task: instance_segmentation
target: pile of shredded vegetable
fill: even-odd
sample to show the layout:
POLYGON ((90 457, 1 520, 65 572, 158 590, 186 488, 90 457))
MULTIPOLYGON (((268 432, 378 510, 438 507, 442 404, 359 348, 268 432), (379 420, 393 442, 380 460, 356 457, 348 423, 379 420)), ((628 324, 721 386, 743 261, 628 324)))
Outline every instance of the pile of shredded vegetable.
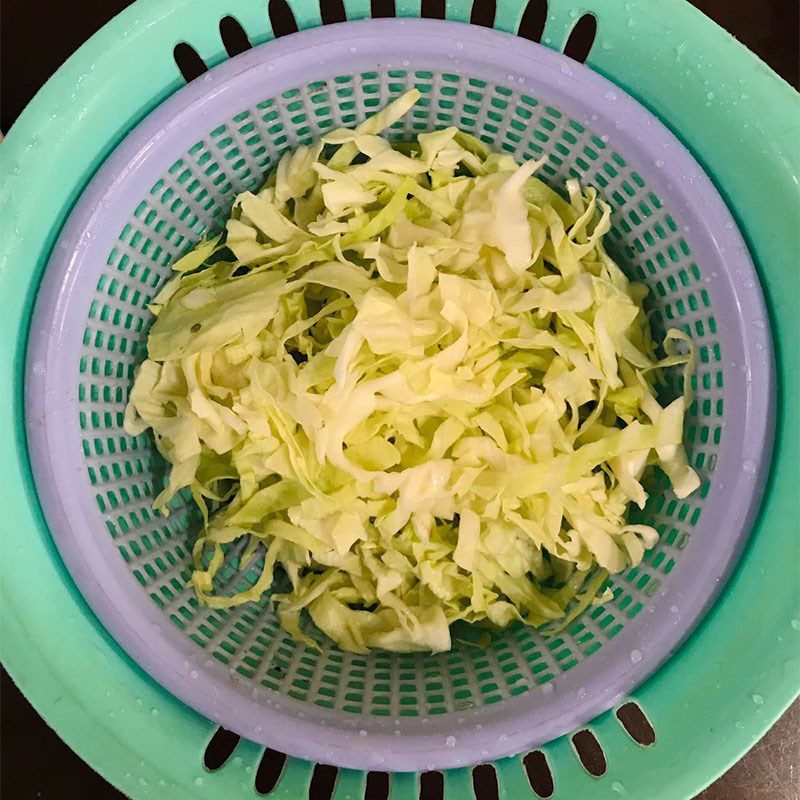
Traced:
POLYGON ((626 522, 629 503, 645 506, 642 476, 651 464, 665 471, 678 498, 699 487, 681 444, 687 394, 662 407, 654 389, 660 367, 684 365, 687 393, 694 349, 683 332, 669 331, 659 360, 641 304, 647 289, 628 280, 603 247, 611 212, 592 189, 567 181, 565 198, 533 176, 540 163, 519 164, 455 128, 419 135, 416 141, 391 144, 379 134, 409 110, 419 95, 413 90, 353 130, 335 130, 314 144, 286 153, 260 192, 239 195, 224 233, 182 257, 151 307, 155 318, 126 412, 126 430, 133 435, 152 429, 158 449, 171 465, 168 483, 154 504, 161 512, 187 486, 206 519, 194 548, 193 586, 202 602, 221 608, 263 599, 279 570, 288 590, 271 594, 283 628, 307 643, 303 613, 344 650, 444 651, 451 647, 451 623, 462 621, 503 628, 515 622, 553 628, 565 625, 590 603, 608 599, 600 590, 607 576, 637 563, 658 538, 654 528, 626 522))

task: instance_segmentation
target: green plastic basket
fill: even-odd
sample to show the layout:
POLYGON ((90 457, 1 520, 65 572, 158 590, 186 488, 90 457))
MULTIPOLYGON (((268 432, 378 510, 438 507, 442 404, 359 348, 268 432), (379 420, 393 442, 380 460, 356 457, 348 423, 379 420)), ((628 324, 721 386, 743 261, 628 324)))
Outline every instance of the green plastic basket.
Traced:
MULTIPOLYGON (((686 797, 706 784, 760 735, 798 691, 798 546, 791 522, 797 515, 797 470, 786 445, 797 443, 797 427, 787 403, 797 397, 797 366, 782 358, 781 343, 797 329, 796 255, 798 203, 790 124, 798 125, 797 97, 759 62, 687 5, 651 3, 602 8, 551 1, 542 42, 560 50, 581 15, 593 13, 599 30, 587 62, 648 106, 682 138, 716 181, 746 235, 770 304, 779 365, 780 392, 773 474, 762 513, 742 565, 707 620, 672 660, 635 693, 656 731, 634 730, 625 711, 604 713, 589 726, 603 750, 592 757, 582 731, 547 744, 537 755, 505 759, 485 767, 447 771, 443 779, 448 798, 491 797, 494 772, 500 794, 508 798, 550 796, 545 760, 555 781, 555 797, 686 797)), ((138 120, 181 84, 172 53, 178 41, 190 42, 209 66, 225 59, 218 22, 229 14, 239 21, 255 45, 272 37, 264 7, 243 0, 228 3, 136 4, 93 38, 47 85, 14 128, 2 150, 4 267, 1 271, 3 344, 11 350, 1 435, 16 439, 8 477, 7 527, 3 536, 3 658, 16 681, 57 731, 100 772, 133 797, 252 797, 260 762, 263 779, 282 762, 276 754, 242 741, 224 767, 212 772, 202 762, 215 727, 160 689, 126 658, 87 609, 62 566, 39 512, 25 451, 21 381, 29 315, 41 272, 61 224, 96 167, 138 120)), ((336 772, 291 758, 283 767, 271 796, 301 798, 312 780, 318 793, 330 786, 336 772)), ((377 796, 384 782, 356 771, 339 770, 334 797, 363 797, 366 783, 377 796)), ((392 798, 436 792, 434 776, 392 775, 392 798)), ((526 8, 524 2, 499 5, 494 26, 515 32, 526 8)), ((320 25, 319 10, 313 1, 291 4, 300 28, 320 25)), ((447 18, 467 22, 470 6, 452 4, 447 18)), ((348 19, 370 16, 367 8, 345 2, 348 19)), ((419 17, 421 8, 403 4, 397 13, 419 17)))

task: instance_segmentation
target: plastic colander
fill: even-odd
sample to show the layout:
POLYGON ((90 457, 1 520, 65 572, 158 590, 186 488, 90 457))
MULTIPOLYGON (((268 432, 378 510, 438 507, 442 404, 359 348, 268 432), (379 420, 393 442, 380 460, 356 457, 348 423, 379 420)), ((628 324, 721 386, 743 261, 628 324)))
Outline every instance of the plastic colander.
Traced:
MULTIPOLYGON (((13 366, 2 431, 11 440, 3 546, 3 658, 16 680, 53 726, 96 768, 133 797, 246 797, 261 789, 288 798, 333 792, 336 798, 379 795, 388 785, 378 774, 390 769, 392 798, 446 790, 447 796, 683 797, 700 788, 752 743, 798 691, 797 469, 789 450, 798 442, 787 398, 796 403, 796 365, 780 359, 782 338, 796 332, 796 171, 780 142, 799 115, 793 92, 696 12, 675 3, 597 10, 598 35, 587 62, 615 83, 550 50, 504 33, 429 20, 388 20, 319 27, 319 12, 309 3, 292 5, 298 24, 316 29, 261 46, 224 63, 160 104, 177 86, 172 47, 186 39, 211 63, 222 59, 219 18, 233 14, 255 43, 270 38, 264 9, 243 0, 226 4, 139 4, 106 27, 55 76, 12 131, 3 149, 3 342, 13 366), (658 527, 662 539, 641 566, 613 579, 614 600, 583 615, 561 635, 545 641, 529 628, 510 631, 486 650, 464 647, 439 655, 344 654, 318 635, 319 651, 297 644, 280 630, 268 602, 222 611, 198 607, 188 580, 190 547, 199 521, 186 502, 165 519, 150 510, 164 471, 147 437, 132 439, 121 431, 121 415, 150 320, 144 309, 177 256, 224 221, 234 195, 261 182, 281 152, 339 125, 351 125, 413 85, 424 99, 390 134, 401 138, 454 123, 520 159, 548 154, 542 177, 557 186, 572 175, 596 187, 615 210, 610 242, 624 268, 650 285, 653 327, 683 326, 700 348, 695 400, 687 419, 687 447, 703 481, 703 491, 679 503, 656 478, 642 519, 658 527), (738 228, 707 176, 674 136, 619 86, 642 98, 694 151, 741 222, 738 228), (699 630, 683 641, 720 590, 752 529, 751 539, 737 571, 699 630), (236 738, 213 732, 216 723, 244 737, 226 764, 212 772, 236 738), (150 109, 158 106, 117 148, 83 191, 95 168, 150 109), (773 335, 778 357, 778 381, 772 368, 773 335), (768 483, 774 425, 778 434, 768 483), (446 768, 442 785, 431 771, 446 768)), ((543 43, 560 46, 585 8, 551 2, 543 43)), ((526 7, 506 4, 497 10, 495 27, 515 31, 526 7)), ((469 10, 454 6, 447 16, 458 21, 469 10)), ((366 11, 346 4, 349 19, 366 11)))

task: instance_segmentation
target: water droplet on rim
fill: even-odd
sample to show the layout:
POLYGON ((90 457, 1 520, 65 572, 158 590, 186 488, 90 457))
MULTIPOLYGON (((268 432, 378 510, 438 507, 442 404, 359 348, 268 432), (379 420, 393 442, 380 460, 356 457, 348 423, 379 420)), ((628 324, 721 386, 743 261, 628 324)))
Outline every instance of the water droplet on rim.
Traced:
POLYGON ((633 649, 630 654, 630 659, 631 663, 635 664, 639 663, 642 659, 643 655, 641 651, 637 649, 633 649))
POLYGON ((455 736, 450 735, 446 737, 445 742, 446 747, 451 748, 455 747, 457 741, 455 736))

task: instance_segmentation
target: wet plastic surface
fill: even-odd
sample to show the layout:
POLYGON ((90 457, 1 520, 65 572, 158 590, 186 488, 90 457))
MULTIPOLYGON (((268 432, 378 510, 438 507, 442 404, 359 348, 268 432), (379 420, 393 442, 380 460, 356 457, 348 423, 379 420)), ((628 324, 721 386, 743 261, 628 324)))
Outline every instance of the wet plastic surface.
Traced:
MULTIPOLYGON (((58 3, 38 2, 36 15, 21 11, 23 4, 9 0, 4 7, 7 39, 18 39, 16 47, 4 42, 4 73, 11 86, 3 85, 4 129, 59 62, 109 17, 128 4, 118 0, 85 4, 80 23, 85 29, 62 24, 57 12, 58 3), (31 42, 14 30, 14 16, 20 18, 25 13, 32 17, 28 25, 35 30, 37 44, 47 43, 48 35, 57 45, 37 47, 37 58, 30 59, 31 42), (53 59, 52 64, 46 64, 46 58, 53 59)), ((793 800, 797 795, 794 772, 797 768, 800 730, 800 713, 796 705, 745 759, 699 797, 703 800, 742 800, 760 796, 768 800, 793 800)), ((797 84, 796 6, 783 0, 771 0, 756 11, 750 3, 708 0, 695 4, 730 30, 793 83, 797 84)), ((14 703, 6 698, 17 693, 13 688, 7 691, 3 686, 3 727, 14 731, 14 736, 3 735, 4 786, 8 797, 48 797, 46 782, 71 790, 84 786, 83 778, 65 768, 64 772, 38 768, 24 769, 18 757, 25 741, 43 743, 41 732, 46 727, 25 702, 14 703), (29 783, 16 784, 17 775, 29 783)), ((45 754, 48 765, 58 761, 54 753, 61 747, 64 764, 71 758, 81 767, 79 760, 50 731, 45 754)), ((95 795, 102 798, 118 795, 98 777, 92 774, 96 783, 106 787, 106 791, 95 795)), ((41 751, 37 755, 37 766, 44 764, 41 751)))

